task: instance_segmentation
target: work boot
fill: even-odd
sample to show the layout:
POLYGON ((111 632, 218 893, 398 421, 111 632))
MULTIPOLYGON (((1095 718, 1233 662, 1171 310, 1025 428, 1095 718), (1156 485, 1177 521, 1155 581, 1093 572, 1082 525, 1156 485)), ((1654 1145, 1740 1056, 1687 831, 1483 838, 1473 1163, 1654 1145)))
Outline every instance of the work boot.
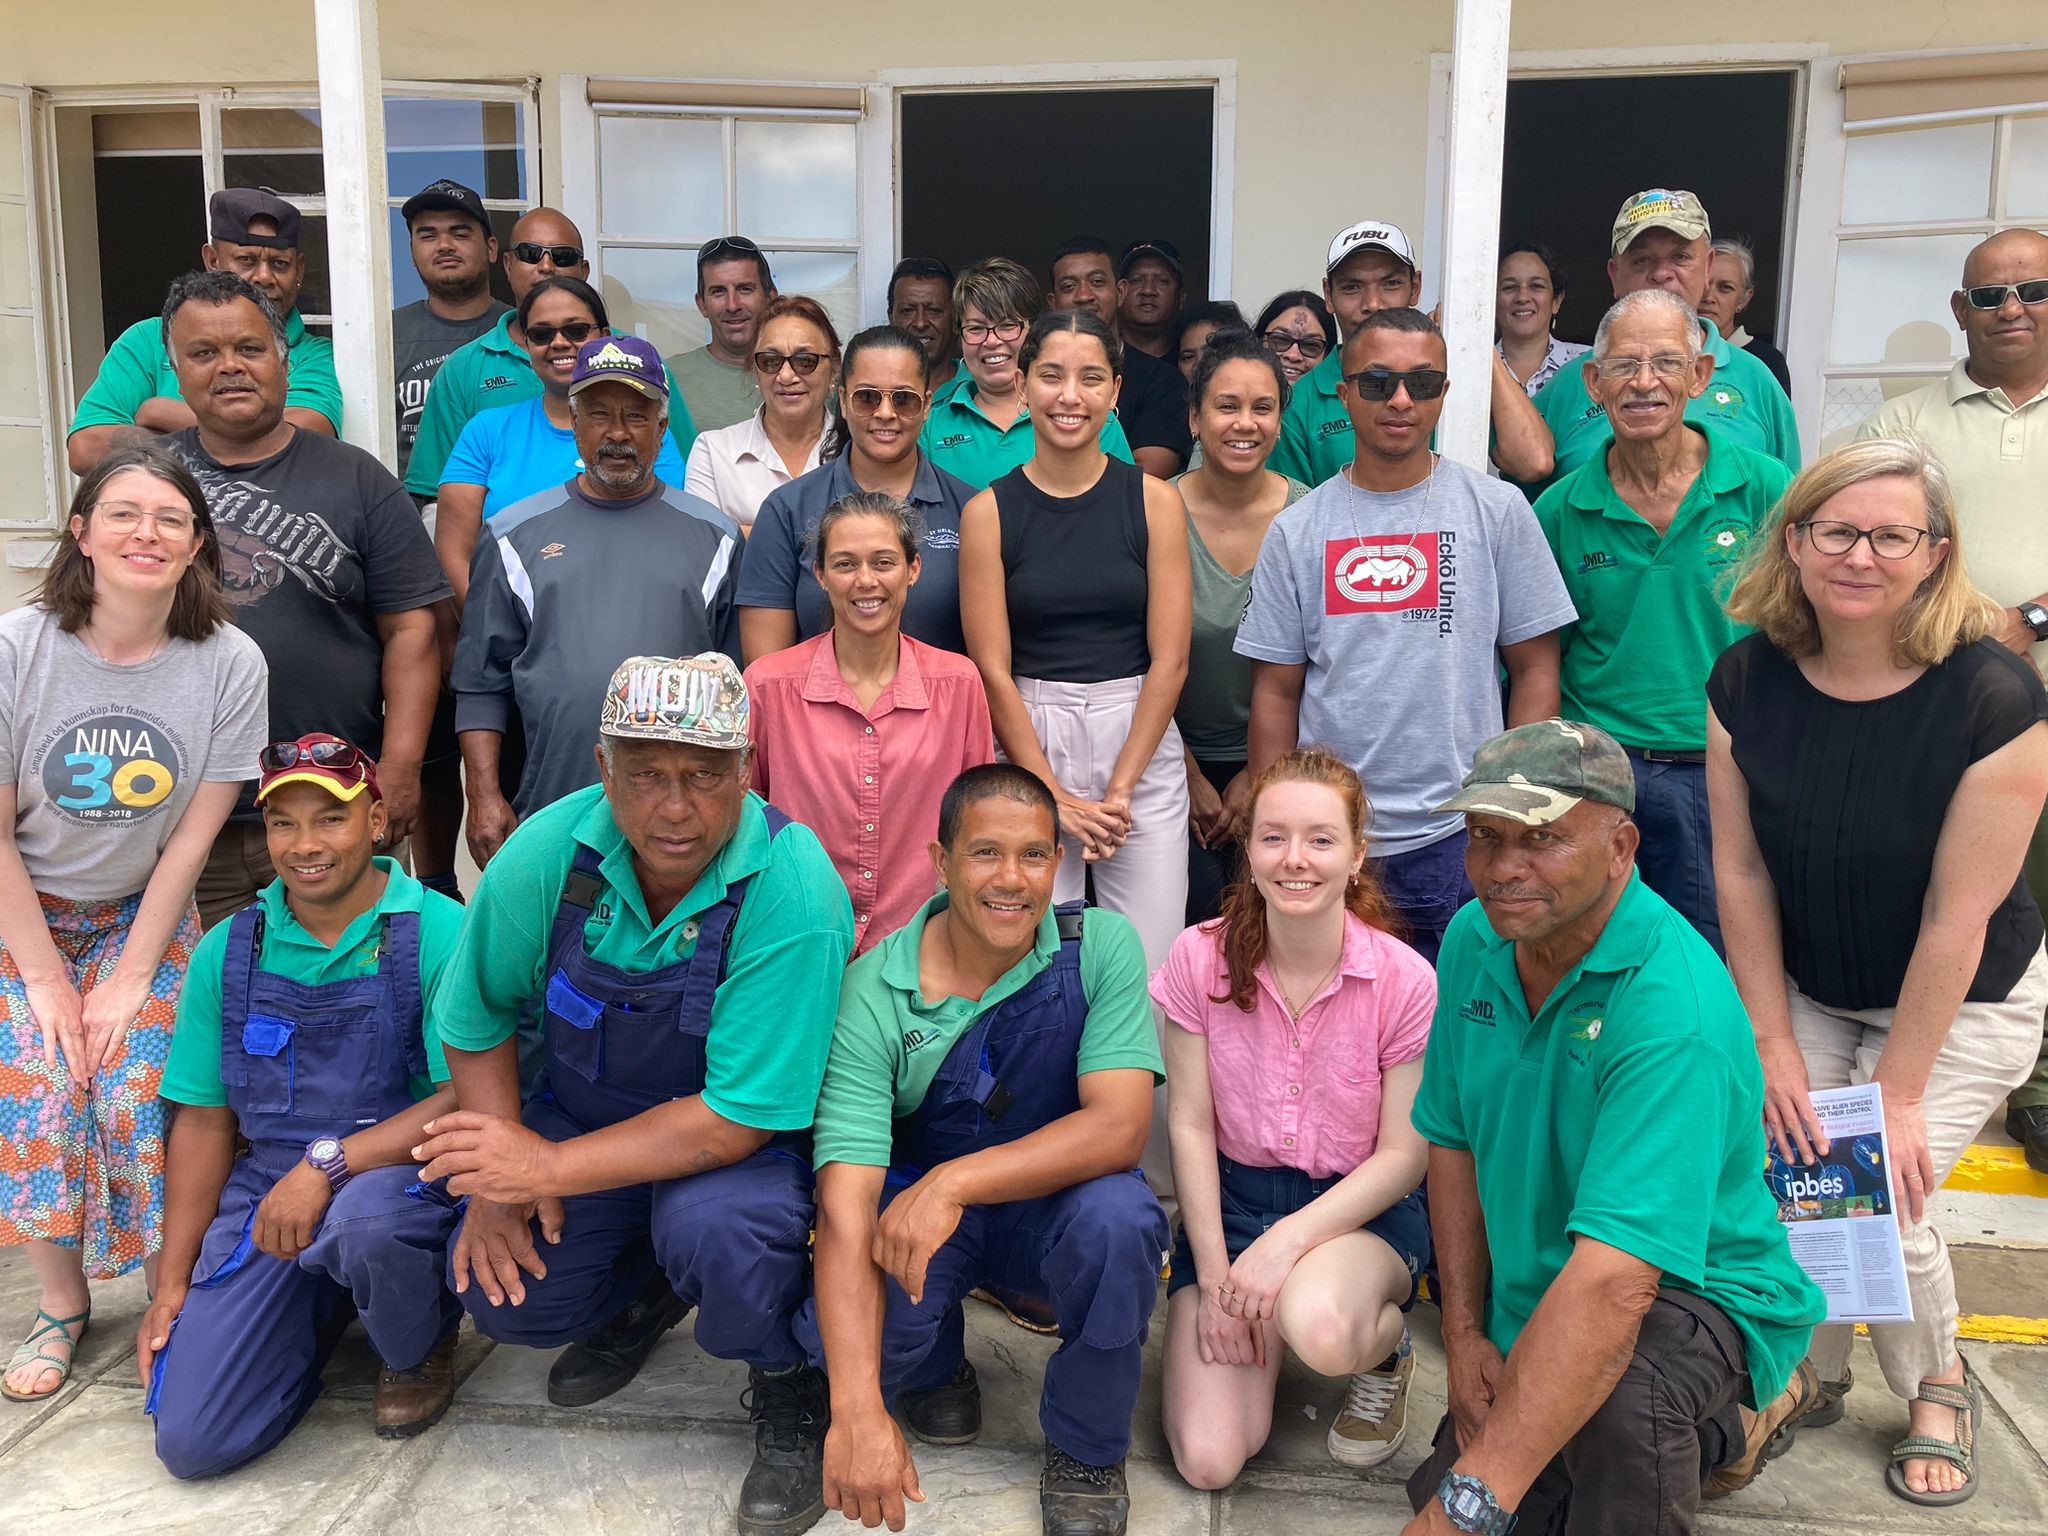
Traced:
POLYGON ((1048 1442, 1041 1479, 1042 1536, 1126 1536, 1129 1506, 1124 1461, 1102 1466, 1083 1463, 1048 1442))
POLYGON ((569 1346, 555 1361, 548 1374, 547 1392, 550 1403, 562 1407, 587 1406, 613 1394, 632 1381, 663 1334, 683 1319, 690 1307, 672 1291, 665 1276, 658 1269, 630 1304, 588 1339, 569 1346))
POLYGON ((438 1422, 447 1410, 455 1389, 454 1361, 457 1336, 452 1328, 417 1366, 404 1370, 383 1365, 375 1388, 373 1418, 376 1435, 386 1438, 404 1438, 416 1435, 438 1422))
POLYGON ((933 1445, 961 1445, 977 1439, 981 1426, 981 1402, 976 1374, 970 1362, 963 1358, 952 1378, 934 1389, 904 1390, 899 1394, 899 1405, 910 1430, 921 1442, 933 1445))
POLYGON ((1042 1336, 1052 1336, 1058 1333, 1059 1325, 1048 1300, 993 1286, 984 1286, 970 1291, 969 1297, 1000 1309, 1014 1326, 1042 1336))
POLYGON ((2048 1104, 2010 1107, 2005 1120, 2005 1132, 2022 1146, 2028 1166, 2038 1172, 2048 1173, 2048 1104))
POLYGON ((750 1367, 750 1385, 743 1400, 756 1426, 755 1456, 743 1483, 736 1520, 742 1536, 794 1536, 809 1529, 825 1512, 822 1484, 823 1445, 829 1422, 828 1384, 823 1373, 805 1363, 778 1374, 750 1367))
POLYGON ((1760 1411, 1739 1410, 1745 1439, 1739 1454, 1713 1472, 1702 1488, 1702 1499, 1718 1499, 1746 1487, 1763 1470, 1766 1460, 1786 1450, 1791 1435, 1821 1401, 1820 1381, 1810 1362, 1802 1359, 1782 1392, 1760 1411))

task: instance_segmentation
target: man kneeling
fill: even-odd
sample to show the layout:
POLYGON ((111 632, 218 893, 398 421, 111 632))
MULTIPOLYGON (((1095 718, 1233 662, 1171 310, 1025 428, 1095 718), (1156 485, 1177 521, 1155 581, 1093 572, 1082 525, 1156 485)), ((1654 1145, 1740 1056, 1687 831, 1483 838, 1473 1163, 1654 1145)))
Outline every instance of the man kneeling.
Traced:
POLYGON ((193 954, 161 1091, 178 1106, 167 1154, 164 1237, 155 1295, 137 1332, 138 1358, 162 1463, 179 1478, 224 1473, 273 1447, 296 1425, 320 1391, 320 1371, 354 1310, 383 1364, 372 1412, 379 1436, 412 1436, 440 1419, 453 1393, 453 1350, 460 1309, 443 1282, 446 1249, 456 1216, 447 1202, 413 1194, 419 1174, 409 1154, 427 1120, 453 1104, 441 1047, 424 1005, 455 946, 463 909, 374 854, 387 821, 371 760, 338 737, 314 735, 264 748, 258 800, 276 878, 248 908, 208 932, 193 954))
POLYGON ((1553 719, 1517 727, 1481 746, 1460 793, 1438 809, 1466 814, 1468 875, 1477 897, 1452 920, 1438 963, 1439 999, 1412 1118, 1431 1145, 1428 1184, 1439 1273, 1450 1408, 1429 1458, 1407 1484, 1417 1515, 1406 1533, 1675 1536, 1693 1532, 1699 1496, 1733 1490, 1757 1474, 1773 1434, 1790 1428, 1817 1401, 1817 1379, 1802 1359, 1824 1298, 1794 1262, 1763 1177, 1762 1078, 1749 1024, 1732 982, 1705 939, 1636 874, 1633 770, 1623 749, 1594 727, 1553 719))
POLYGON ((895 1400, 917 1438, 934 1445, 968 1443, 980 1430, 979 1386, 964 1353, 962 1299, 980 1285, 1048 1301, 1063 1342, 1046 1367, 1040 1416, 1047 1443, 1040 1495, 1047 1536, 1113 1536, 1126 1530, 1128 1503, 1123 1466, 1168 1230, 1163 1212, 1136 1166, 1144 1147, 1161 1063, 1140 941, 1127 919, 1102 909, 1050 908, 1060 846, 1055 799, 1036 776, 1001 763, 967 770, 945 792, 932 857, 943 888, 908 925, 887 937, 848 971, 815 1124, 819 1206, 815 1302, 798 1322, 807 1346, 827 1363, 833 1416, 825 1453, 825 1500, 849 1518, 902 1530, 905 1498, 923 1499, 909 1450, 886 1405, 895 1400))

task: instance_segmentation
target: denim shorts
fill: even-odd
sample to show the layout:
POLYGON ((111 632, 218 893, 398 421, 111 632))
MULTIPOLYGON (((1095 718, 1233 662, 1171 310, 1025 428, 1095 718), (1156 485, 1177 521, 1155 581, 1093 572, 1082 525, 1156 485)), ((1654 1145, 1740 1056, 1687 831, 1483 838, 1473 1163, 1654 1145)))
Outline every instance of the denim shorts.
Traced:
MULTIPOLYGON (((1218 1155, 1222 1223, 1227 1254, 1233 1262, 1281 1218, 1296 1212, 1342 1181, 1342 1175, 1316 1179, 1292 1167, 1264 1168, 1240 1164, 1218 1155)), ((1411 1277, 1410 1291, 1400 1305, 1404 1312, 1414 1305, 1416 1279, 1430 1263, 1432 1252, 1427 1207, 1422 1189, 1418 1187, 1361 1227, 1387 1243, 1406 1266, 1411 1277)), ((1197 1279, 1191 1248, 1184 1224, 1177 1226, 1168 1285, 1169 1296, 1197 1279)))

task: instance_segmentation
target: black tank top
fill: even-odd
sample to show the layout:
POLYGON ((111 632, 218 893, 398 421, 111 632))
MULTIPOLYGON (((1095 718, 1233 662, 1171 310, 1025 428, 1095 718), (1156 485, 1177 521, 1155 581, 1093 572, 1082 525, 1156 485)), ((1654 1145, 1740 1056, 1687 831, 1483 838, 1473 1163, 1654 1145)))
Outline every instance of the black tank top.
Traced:
POLYGON ((1077 497, 1054 497, 1032 484, 1021 466, 992 484, 1000 524, 1014 675, 1045 681, 1091 683, 1143 675, 1151 666, 1146 634, 1148 529, 1145 514, 1143 472, 1133 465, 1110 457, 1097 484, 1077 497))

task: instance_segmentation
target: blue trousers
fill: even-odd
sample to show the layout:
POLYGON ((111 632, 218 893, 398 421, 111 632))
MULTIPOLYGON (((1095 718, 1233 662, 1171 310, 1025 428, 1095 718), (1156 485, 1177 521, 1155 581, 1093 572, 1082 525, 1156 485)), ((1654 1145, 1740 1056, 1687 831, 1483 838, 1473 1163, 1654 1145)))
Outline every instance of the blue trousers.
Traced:
POLYGON ((147 1407, 156 1417, 156 1453, 174 1477, 188 1478, 225 1473, 274 1447, 296 1426, 320 1392, 320 1372, 347 1322, 352 1302, 379 1357, 390 1367, 412 1368, 459 1322, 460 1311, 442 1281, 455 1214, 447 1205, 406 1194, 419 1171, 411 1165, 372 1170, 354 1178, 335 1195, 311 1245, 291 1262, 255 1250, 248 1237, 256 1206, 297 1159, 256 1152, 237 1160, 205 1238, 190 1292, 154 1369, 147 1407))
MULTIPOLYGON (((930 1259, 922 1301, 914 1306, 894 1279, 887 1280, 880 1369, 884 1400, 892 1403, 901 1391, 929 1389, 950 1380, 964 1355, 963 1300, 977 1287, 987 1285, 1050 1301, 1062 1342, 1046 1366, 1039 1419, 1047 1440, 1082 1462, 1105 1466, 1126 1456, 1141 1379, 1142 1352, 1170 1239, 1165 1214, 1140 1174, 1118 1172, 1039 1199, 967 1208, 952 1238, 930 1259)), ((813 1303, 807 1303, 799 1321, 799 1335, 814 1364, 825 1366, 813 1303)))
POLYGON ((1645 884, 1668 902, 1708 940, 1718 954, 1725 954, 1718 916, 1717 894, 1713 867, 1711 826, 1704 764, 1645 760, 1632 751, 1629 756, 1636 783, 1635 821, 1642 836, 1636 862, 1645 884))
MULTIPOLYGON (((544 1279, 525 1278, 525 1302, 495 1306, 475 1283, 459 1297, 480 1332, 496 1341, 549 1349, 590 1337, 626 1307, 660 1266, 677 1295, 696 1309, 695 1340, 709 1354, 777 1371, 803 1361, 790 1327, 807 1289, 810 1232, 814 1212, 811 1171, 800 1157, 765 1149, 737 1164, 686 1177, 566 1198, 561 1242, 550 1245, 534 1230, 535 1243, 548 1272, 544 1279)), ((582 1133, 550 1100, 535 1098, 522 1116, 528 1127, 556 1142, 582 1133)))
POLYGON ((1445 838, 1421 848, 1372 859, 1372 870, 1407 925, 1406 941, 1434 966, 1444 933, 1459 910, 1474 894, 1464 869, 1466 835, 1462 827, 1445 838))

